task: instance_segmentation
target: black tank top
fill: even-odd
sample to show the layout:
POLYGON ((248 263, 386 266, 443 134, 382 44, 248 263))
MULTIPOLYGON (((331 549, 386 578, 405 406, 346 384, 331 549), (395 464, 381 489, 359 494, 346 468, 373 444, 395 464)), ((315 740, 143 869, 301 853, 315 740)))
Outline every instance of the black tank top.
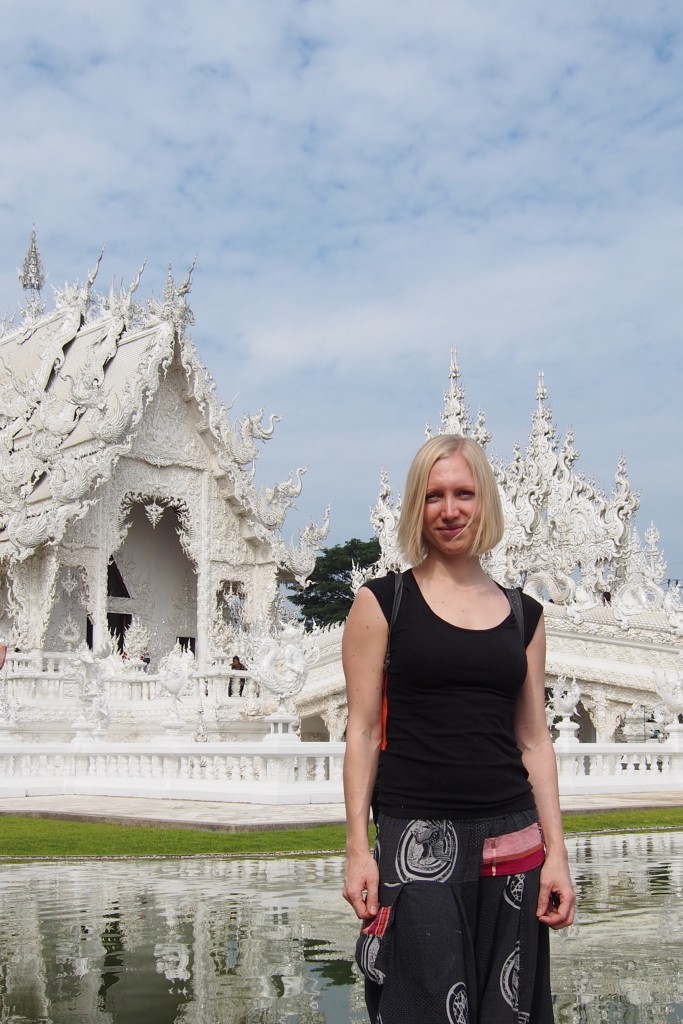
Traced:
MULTIPOLYGON (((411 570, 405 574, 400 609, 392 631, 388 689, 387 746, 380 756, 376 799, 380 810, 394 817, 439 818, 488 817, 534 807, 533 797, 514 734, 515 702, 527 673, 526 650, 542 614, 542 605, 523 593, 525 641, 523 645, 513 612, 495 628, 474 631, 449 624, 429 608, 420 591, 411 570)), ((375 596, 388 622, 394 598, 394 576, 390 575, 365 584, 375 596)))

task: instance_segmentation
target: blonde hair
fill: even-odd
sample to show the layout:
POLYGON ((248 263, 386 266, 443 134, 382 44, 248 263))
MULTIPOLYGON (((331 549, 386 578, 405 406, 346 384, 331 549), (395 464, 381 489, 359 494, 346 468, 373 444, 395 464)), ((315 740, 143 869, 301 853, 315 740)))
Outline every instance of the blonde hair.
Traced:
POLYGON ((416 565, 426 557, 427 551, 422 532, 425 500, 429 475, 435 463, 456 453, 460 454, 468 464, 474 481, 477 511, 479 515, 479 523, 468 554, 478 557, 494 548, 502 538, 504 530, 504 520, 500 496, 492 469, 481 446, 471 438, 453 434, 445 434, 429 439, 417 452, 408 471, 397 533, 397 538, 402 554, 411 565, 416 565))

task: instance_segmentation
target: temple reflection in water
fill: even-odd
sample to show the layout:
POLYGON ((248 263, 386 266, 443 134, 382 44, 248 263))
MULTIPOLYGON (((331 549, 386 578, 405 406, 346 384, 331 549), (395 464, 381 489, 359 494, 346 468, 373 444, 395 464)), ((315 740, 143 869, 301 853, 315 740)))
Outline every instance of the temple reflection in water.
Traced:
MULTIPOLYGON (((53 862, 5 865, 0 878, 0 1022, 62 1024, 358 1024, 365 1020, 361 984, 351 958, 358 927, 340 896, 343 859, 330 857, 311 859, 226 860, 214 859, 53 862)), ((579 896, 580 922, 568 935, 553 935, 556 1024, 675 1024, 683 1021, 683 833, 569 838, 569 844, 579 896)))

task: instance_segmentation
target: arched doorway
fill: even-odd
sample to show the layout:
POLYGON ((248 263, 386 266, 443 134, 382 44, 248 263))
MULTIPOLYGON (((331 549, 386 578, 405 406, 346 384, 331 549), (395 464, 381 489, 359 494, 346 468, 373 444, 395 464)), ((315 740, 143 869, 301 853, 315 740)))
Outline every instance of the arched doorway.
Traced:
POLYGON ((111 623, 119 622, 121 616, 132 616, 149 634, 149 654, 153 665, 178 642, 191 649, 195 649, 197 633, 197 576, 195 568, 183 549, 179 537, 180 523, 178 512, 174 507, 155 503, 150 515, 150 504, 134 503, 128 513, 130 525, 123 542, 112 558, 116 569, 117 595, 108 593, 107 616, 111 623), (129 597, 120 593, 122 587, 129 597))

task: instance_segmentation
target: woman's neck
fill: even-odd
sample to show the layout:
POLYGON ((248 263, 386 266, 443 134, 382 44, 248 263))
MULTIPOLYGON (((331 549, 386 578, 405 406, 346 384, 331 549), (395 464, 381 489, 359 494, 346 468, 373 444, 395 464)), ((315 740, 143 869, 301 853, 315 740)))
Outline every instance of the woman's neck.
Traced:
POLYGON ((477 587, 490 580, 482 568, 478 557, 464 555, 460 557, 443 558, 437 553, 430 551, 422 562, 414 568, 413 572, 419 582, 449 583, 463 589, 477 587))

